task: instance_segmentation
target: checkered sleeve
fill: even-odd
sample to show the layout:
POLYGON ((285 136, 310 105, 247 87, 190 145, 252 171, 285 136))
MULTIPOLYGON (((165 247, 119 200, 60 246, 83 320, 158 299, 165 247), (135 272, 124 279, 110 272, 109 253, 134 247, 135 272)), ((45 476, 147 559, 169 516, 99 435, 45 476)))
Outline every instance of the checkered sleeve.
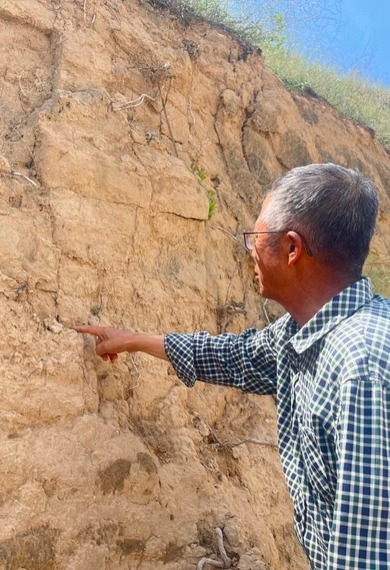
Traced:
POLYGON ((272 339, 272 329, 268 327, 260 331, 254 328, 248 329, 239 335, 229 333, 213 336, 206 332, 202 332, 191 334, 170 334, 165 337, 165 349, 168 357, 180 379, 188 386, 192 386, 196 380, 235 387, 244 391, 262 394, 271 394, 276 392, 276 365, 272 339))
POLYGON ((363 378, 346 382, 341 388, 341 406, 338 428, 339 468, 336 497, 334 509, 327 570, 388 570, 390 566, 390 507, 389 503, 390 487, 389 473, 390 451, 390 387, 382 382, 374 379, 363 378))

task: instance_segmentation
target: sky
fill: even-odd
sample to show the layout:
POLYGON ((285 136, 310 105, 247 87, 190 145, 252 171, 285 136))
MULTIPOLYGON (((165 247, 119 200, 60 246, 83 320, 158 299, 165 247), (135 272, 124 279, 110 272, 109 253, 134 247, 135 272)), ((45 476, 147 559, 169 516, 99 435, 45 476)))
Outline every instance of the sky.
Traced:
MULTIPOLYGON (((320 57, 325 64, 333 65, 343 72, 354 70, 372 82, 381 84, 390 88, 390 0, 335 0, 331 2, 327 0, 306 1, 307 6, 314 6, 322 3, 322 8, 328 4, 333 10, 329 22, 325 19, 322 23, 323 30, 317 29, 313 25, 299 26, 296 31, 296 40, 301 43, 301 49, 307 57, 314 53, 316 57, 320 57)), ((321 16, 326 16, 324 11, 321 16)))

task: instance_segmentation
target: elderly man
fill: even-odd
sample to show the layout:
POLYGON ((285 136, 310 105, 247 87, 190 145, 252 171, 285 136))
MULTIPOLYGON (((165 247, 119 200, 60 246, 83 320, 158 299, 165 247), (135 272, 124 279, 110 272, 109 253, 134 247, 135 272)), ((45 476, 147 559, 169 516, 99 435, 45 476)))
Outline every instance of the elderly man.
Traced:
POLYGON ((314 164, 293 169, 273 184, 268 193, 253 231, 244 233, 245 245, 253 257, 260 292, 264 297, 276 300, 287 310, 286 315, 262 330, 251 328, 238 335, 228 333, 215 336, 205 333, 156 335, 133 333, 108 327, 78 326, 77 331, 97 335, 96 350, 102 358, 114 360, 121 351, 141 351, 170 361, 181 379, 190 387, 198 380, 237 387, 246 392, 277 395, 279 448, 285 476, 294 506, 296 531, 314 570, 388 570, 390 566, 390 301, 382 297, 373 295, 369 279, 360 277, 374 230, 378 207, 377 192, 371 182, 358 172, 331 164, 314 164))

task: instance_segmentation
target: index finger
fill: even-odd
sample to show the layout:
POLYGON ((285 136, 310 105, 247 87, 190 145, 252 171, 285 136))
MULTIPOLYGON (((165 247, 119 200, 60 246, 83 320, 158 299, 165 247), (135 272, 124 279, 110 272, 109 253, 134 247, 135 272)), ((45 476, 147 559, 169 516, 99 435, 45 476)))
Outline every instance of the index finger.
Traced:
POLYGON ((103 332, 104 327, 101 327, 93 325, 78 325, 73 327, 72 327, 76 332, 89 334, 101 337, 103 332))

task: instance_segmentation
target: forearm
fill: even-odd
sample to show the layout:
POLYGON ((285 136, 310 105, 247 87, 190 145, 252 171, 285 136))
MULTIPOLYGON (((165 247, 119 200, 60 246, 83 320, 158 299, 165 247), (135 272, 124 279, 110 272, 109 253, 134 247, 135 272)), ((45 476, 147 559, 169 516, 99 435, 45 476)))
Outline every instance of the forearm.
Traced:
POLYGON ((133 333, 129 332, 128 335, 127 348, 125 349, 129 352, 142 352, 163 360, 168 360, 164 345, 164 336, 155 334, 143 333, 133 333))

